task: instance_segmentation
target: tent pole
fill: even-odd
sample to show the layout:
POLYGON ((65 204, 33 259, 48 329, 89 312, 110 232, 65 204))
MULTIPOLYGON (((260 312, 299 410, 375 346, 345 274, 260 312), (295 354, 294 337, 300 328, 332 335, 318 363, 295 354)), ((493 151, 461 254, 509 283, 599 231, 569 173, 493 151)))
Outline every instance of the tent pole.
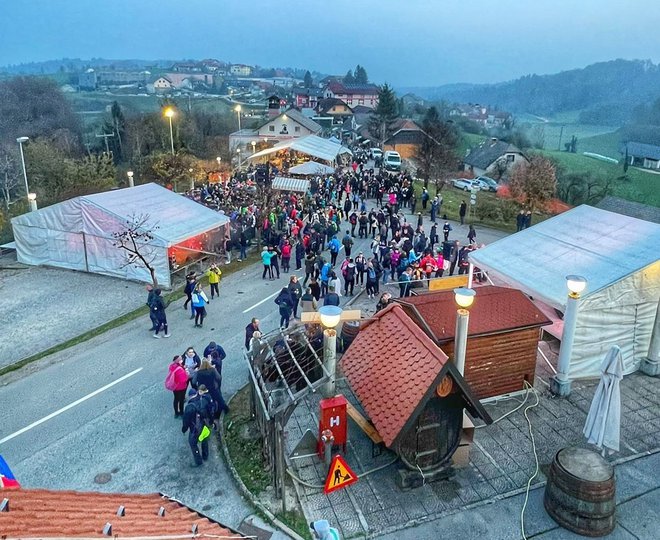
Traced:
POLYGON ((88 256, 87 249, 86 236, 84 232, 82 232, 83 247, 84 251, 85 267, 85 271, 89 273, 88 256))
POLYGON ((651 340, 647 356, 643 358, 639 369, 644 373, 650 376, 656 376, 660 375, 660 303, 659 301, 656 313, 655 320, 652 332, 651 340))

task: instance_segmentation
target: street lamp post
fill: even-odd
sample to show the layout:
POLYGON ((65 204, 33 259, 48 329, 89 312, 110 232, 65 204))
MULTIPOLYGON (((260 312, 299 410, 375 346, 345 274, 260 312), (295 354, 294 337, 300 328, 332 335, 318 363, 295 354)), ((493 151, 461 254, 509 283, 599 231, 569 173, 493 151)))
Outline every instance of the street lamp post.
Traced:
POLYGON ((241 150, 240 148, 237 148, 237 152, 238 168, 240 172, 241 164, 241 158, 240 154, 241 150))
POLYGON ((220 168, 222 159, 219 155, 216 159, 218 166, 218 168, 220 168))
POLYGON ((570 367, 570 361, 572 353, 580 295, 587 286, 587 280, 583 277, 575 275, 566 276, 567 287, 569 291, 563 322, 564 323, 557 367, 557 372, 552 378, 550 382, 550 389, 553 394, 564 397, 570 395, 571 391, 571 382, 568 375, 570 367))
POLYGON ((168 118, 169 122, 169 126, 171 143, 171 154, 174 155, 174 151, 173 130, 172 119, 175 113, 173 108, 171 107, 167 107, 164 112, 164 115, 168 118))
POLYGON ((241 129, 241 115, 240 117, 241 111, 241 106, 240 104, 235 107, 235 111, 237 112, 238 126, 238 130, 240 133, 241 129))
POLYGON ((336 338, 337 334, 335 329, 341 320, 342 310, 339 306, 323 306, 318 310, 320 317, 321 323, 324 328, 323 337, 323 360, 326 370, 329 374, 330 380, 323 386, 322 391, 323 396, 327 398, 334 397, 336 390, 336 338))
POLYGON ((29 141, 29 137, 24 136, 16 139, 19 146, 22 164, 24 180, 25 184, 26 196, 29 198, 30 191, 29 191, 27 175, 24 155, 23 148, 23 144, 29 141))
POLYGON ((193 174, 194 170, 193 168, 189 168, 190 182, 190 190, 193 191, 195 186, 195 182, 193 174))
POLYGON ((132 170, 128 170, 127 173, 129 187, 134 187, 134 182, 133 178, 134 174, 132 170))
POLYGON ((454 289, 455 301, 458 306, 456 321, 456 326, 454 342, 454 363, 460 374, 464 375, 466 353, 468 332, 469 314, 468 308, 472 305, 476 294, 474 290, 469 288, 458 288, 454 289))
POLYGON ((251 141, 252 149, 252 153, 254 154, 256 150, 256 141, 252 140, 254 141, 251 141))

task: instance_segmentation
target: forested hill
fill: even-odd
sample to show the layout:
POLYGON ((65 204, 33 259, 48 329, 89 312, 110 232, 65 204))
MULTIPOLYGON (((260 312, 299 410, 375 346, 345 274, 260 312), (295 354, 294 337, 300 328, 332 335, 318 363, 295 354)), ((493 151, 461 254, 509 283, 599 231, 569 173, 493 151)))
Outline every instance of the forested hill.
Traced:
POLYGON ((443 100, 460 103, 480 103, 519 113, 551 114, 565 111, 613 109, 620 106, 627 114, 638 104, 651 102, 660 97, 660 66, 649 61, 620 59, 590 65, 584 68, 567 71, 551 75, 528 75, 509 82, 484 85, 454 84, 437 87, 400 89, 401 94, 410 92, 430 100, 443 100))

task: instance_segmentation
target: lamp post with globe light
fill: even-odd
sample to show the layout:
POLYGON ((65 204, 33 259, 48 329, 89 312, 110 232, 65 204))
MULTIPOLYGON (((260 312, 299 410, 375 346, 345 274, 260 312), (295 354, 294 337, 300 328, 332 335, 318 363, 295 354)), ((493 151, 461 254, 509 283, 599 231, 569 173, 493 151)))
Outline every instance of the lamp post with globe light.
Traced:
POLYGON ((238 124, 238 130, 240 133, 241 129, 241 105, 239 104, 240 105, 236 105, 235 110, 237 114, 238 124))
POLYGON ((29 200, 29 195, 30 193, 28 183, 24 153, 23 148, 23 144, 29 141, 29 137, 24 136, 22 137, 18 137, 16 140, 19 145, 21 159, 24 179, 26 194, 26 198, 27 196, 29 200))
POLYGON ((337 333, 335 329, 340 322, 343 310, 337 306, 322 306, 318 311, 320 318, 320 322, 324 329, 323 336, 323 361, 327 372, 329 373, 330 379, 322 388, 322 393, 324 397, 334 397, 336 388, 336 339, 337 333))
POLYGON ((240 156, 241 151, 240 147, 236 150, 237 152, 237 154, 238 168, 240 172, 241 164, 241 154, 240 156))
POLYGON ((578 310, 581 294, 585 289, 587 285, 587 281, 584 277, 576 275, 570 275, 566 277, 566 282, 569 292, 564 315, 562 336, 557 367, 557 372, 550 381, 550 389, 553 394, 564 397, 570 395, 571 391, 571 382, 569 378, 570 363, 572 352, 577 319, 578 310))
POLYGON ((174 151, 173 130, 172 119, 175 114, 175 110, 171 107, 167 107, 164 111, 164 116, 168 118, 169 122, 169 126, 171 143, 171 154, 174 155, 174 151))
POLYGON ((133 180, 134 174, 132 170, 128 170, 127 173, 129 187, 134 187, 134 178, 133 180))
POLYGON ((459 288, 454 289, 455 301, 458 306, 456 321, 456 326, 454 342, 454 364, 462 376, 464 372, 468 333, 469 313, 468 308, 472 305, 476 293, 473 289, 467 288, 459 288))

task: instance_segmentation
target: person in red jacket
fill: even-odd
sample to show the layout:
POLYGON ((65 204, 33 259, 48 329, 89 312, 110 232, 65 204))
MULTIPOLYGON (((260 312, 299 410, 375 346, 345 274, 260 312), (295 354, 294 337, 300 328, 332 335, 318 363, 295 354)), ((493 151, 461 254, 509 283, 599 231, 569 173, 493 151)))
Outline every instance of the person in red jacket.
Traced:
POLYGON ((437 265, 436 260, 428 250, 425 256, 420 260, 419 265, 420 269, 425 273, 427 281, 431 279, 432 275, 437 269, 437 265))
POLYGON ((289 273, 290 267, 290 262, 292 251, 292 247, 289 241, 290 240, 286 240, 283 245, 281 249, 281 255, 282 267, 283 273, 289 273))
POLYGON ((174 398, 173 404, 175 413, 174 416, 175 418, 183 416, 185 399, 185 395, 188 384, 188 375, 183 366, 183 358, 179 355, 174 357, 172 362, 169 367, 169 372, 166 381, 166 386, 173 392, 174 398))

